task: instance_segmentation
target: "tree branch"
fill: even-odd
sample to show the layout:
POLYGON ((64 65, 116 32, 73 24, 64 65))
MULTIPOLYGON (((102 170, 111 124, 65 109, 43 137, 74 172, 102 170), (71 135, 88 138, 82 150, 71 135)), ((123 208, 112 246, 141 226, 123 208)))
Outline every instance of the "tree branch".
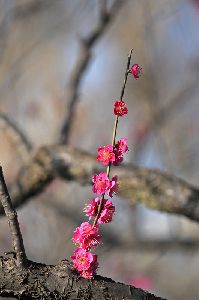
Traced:
POLYGON ((17 260, 17 265, 20 267, 25 267, 26 265, 26 255, 22 237, 19 225, 17 214, 12 205, 11 199, 9 195, 2 171, 2 167, 0 167, 0 199, 6 215, 7 216, 10 229, 11 232, 13 245, 17 260))
POLYGON ((14 259, 7 257, 0 257, 0 296, 7 297, 12 297, 23 300, 34 299, 39 299, 48 300, 55 299, 59 300, 64 299, 76 299, 81 300, 85 299, 100 300, 117 299, 140 300, 144 299, 149 300, 163 300, 163 298, 158 297, 142 290, 134 287, 115 282, 111 279, 99 276, 95 276, 95 278, 91 280, 81 279, 72 268, 71 264, 66 259, 57 265, 45 265, 29 261, 28 268, 23 270, 17 270, 14 259))
POLYGON ((79 88, 82 79, 88 66, 91 59, 91 53, 92 49, 101 36, 104 32, 110 23, 114 18, 122 5, 126 1, 122 0, 115 0, 109 12, 107 9, 106 0, 99 0, 99 23, 96 28, 92 31, 88 37, 84 39, 81 39, 80 48, 77 61, 74 67, 74 71, 71 73, 67 87, 68 108, 62 127, 59 140, 62 143, 67 143, 69 138, 69 134, 75 117, 75 111, 78 100, 79 88))
MULTIPOLYGON (((192 220, 199 222, 199 188, 196 187, 175 176, 159 170, 145 168, 133 165, 124 165, 117 168, 116 172, 120 180, 120 186, 119 195, 129 200, 133 205, 135 202, 142 203, 150 208, 162 211, 186 216, 192 220)), ((22 205, 32 197, 37 195, 50 183, 52 179, 58 176, 70 181, 73 180, 78 182, 83 185, 87 184, 91 184, 91 177, 93 174, 103 170, 103 166, 99 165, 94 156, 68 146, 58 145, 54 146, 47 146, 39 149, 37 153, 30 163, 21 169, 17 180, 11 188, 11 195, 14 200, 14 207, 22 205)), ((2 214, 2 209, 0 212, 2 214)))
POLYGON ((30 152, 32 149, 32 145, 30 141, 28 139, 23 132, 16 123, 12 120, 5 114, 1 112, 0 113, 0 126, 4 129, 8 129, 12 132, 12 136, 16 141, 17 139, 17 143, 24 146, 26 152, 30 153, 30 152))

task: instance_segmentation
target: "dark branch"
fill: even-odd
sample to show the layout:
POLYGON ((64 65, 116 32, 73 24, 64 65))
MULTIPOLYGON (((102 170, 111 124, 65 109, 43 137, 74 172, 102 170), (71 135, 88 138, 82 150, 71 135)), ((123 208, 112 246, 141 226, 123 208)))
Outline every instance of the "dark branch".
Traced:
MULTIPOLYGON (((159 170, 145 168, 132 165, 125 165, 117 168, 117 173, 120 180, 120 186, 119 195, 129 200, 131 203, 140 202, 153 209, 186 216, 192 220, 199 222, 199 189, 188 183, 183 180, 159 170)), ((22 205, 32 197, 38 195, 54 177, 59 176, 67 180, 73 180, 83 184, 87 184, 91 183, 91 176, 95 173, 103 170, 103 167, 98 164, 94 156, 65 145, 55 145, 41 148, 31 162, 21 170, 17 180, 11 188, 11 195, 14 200, 15 207, 22 205)))
POLYGON ((164 299, 151 294, 140 289, 134 288, 134 287, 115 282, 111 279, 99 276, 95 276, 95 278, 91 280, 87 280, 79 277, 72 269, 70 263, 66 260, 57 265, 53 266, 41 264, 29 261, 29 265, 27 269, 19 270, 16 267, 15 262, 12 258, 4 257, 0 257, 0 266, 1 270, 0 275, 0 296, 7 297, 12 297, 23 300, 34 299, 39 299, 48 300, 55 299, 59 300, 64 299, 76 299, 81 300, 85 299, 100 300, 116 299, 120 300, 124 299, 135 300, 162 300, 164 299))
POLYGON ((13 245, 17 260, 17 265, 23 268, 26 264, 26 257, 25 250, 21 233, 18 220, 17 214, 13 207, 7 188, 4 178, 2 170, 2 167, 0 167, 0 199, 6 215, 7 217, 10 229, 11 232, 13 245))

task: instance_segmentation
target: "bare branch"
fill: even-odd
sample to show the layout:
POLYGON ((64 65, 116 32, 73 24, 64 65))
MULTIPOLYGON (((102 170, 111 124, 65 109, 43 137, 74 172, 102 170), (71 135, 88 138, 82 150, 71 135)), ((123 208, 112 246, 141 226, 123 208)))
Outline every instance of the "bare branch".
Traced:
POLYGON ((27 18, 31 16, 39 11, 46 9, 53 1, 47 0, 29 0, 25 2, 23 1, 17 1, 13 11, 14 15, 18 18, 27 18))
POLYGON ((0 127, 1 127, 5 130, 9 129, 9 130, 12 134, 12 138, 16 140, 16 142, 20 147, 23 146, 24 153, 25 151, 29 156, 31 149, 32 151, 32 145, 31 143, 19 127, 13 120, 6 115, 4 113, 0 112, 0 127))
POLYGON ((163 300, 163 298, 158 297, 135 287, 115 282, 111 279, 100 276, 96 276, 91 280, 87 280, 79 277, 79 276, 72 268, 71 264, 67 260, 61 261, 57 266, 40 264, 35 262, 29 262, 28 268, 20 272, 15 267, 15 263, 12 258, 4 257, 0 257, 0 264, 1 268, 0 277, 0 296, 7 297, 12 297, 23 300, 34 299, 52 300, 55 299, 59 300, 68 299, 77 299, 81 300, 88 299, 98 300, 113 299, 120 299, 139 300, 143 299, 150 300, 163 300))
POLYGON ((69 138, 69 134, 75 117, 75 111, 78 100, 79 88, 82 79, 88 66, 91 59, 92 53, 92 49, 96 43, 102 35, 110 23, 112 22, 120 8, 125 2, 124 0, 116 0, 109 11, 107 10, 106 5, 107 1, 103 1, 99 0, 99 23, 97 27, 90 34, 87 38, 81 40, 79 53, 78 58, 74 67, 74 69, 70 76, 67 86, 68 107, 66 115, 63 123, 59 140, 62 143, 67 143, 69 138))
POLYGON ((0 196, 1 202, 8 220, 9 225, 12 237, 12 240, 15 253, 16 253, 17 263, 18 266, 22 267, 26 266, 26 256, 25 249, 23 244, 23 240, 19 225, 17 214, 14 208, 13 207, 11 199, 9 195, 2 171, 2 167, 0 167, 0 196))
MULTIPOLYGON (((135 166, 136 165, 125 165, 116 168, 120 181, 120 186, 119 195, 129 200, 132 204, 140 202, 153 209, 186 216, 192 220, 199 222, 199 189, 181 179, 158 170, 135 166)), ((41 148, 28 166, 24 166, 16 182, 11 188, 11 193, 15 207, 22 205, 32 197, 40 193, 54 177, 59 176, 69 181, 74 180, 83 185, 87 184, 91 184, 91 176, 95 173, 103 170, 103 167, 99 165, 94 156, 84 152, 77 150, 72 147, 60 145, 41 148)))

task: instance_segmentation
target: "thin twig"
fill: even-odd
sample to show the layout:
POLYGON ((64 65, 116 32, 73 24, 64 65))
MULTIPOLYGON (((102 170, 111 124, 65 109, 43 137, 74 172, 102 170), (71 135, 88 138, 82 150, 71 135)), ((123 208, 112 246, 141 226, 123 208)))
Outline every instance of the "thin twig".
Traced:
MULTIPOLYGON (((121 92, 120 101, 124 100, 123 99, 124 94, 126 86, 128 76, 129 72, 130 65, 132 53, 133 49, 131 49, 128 56, 127 64, 125 72, 124 81, 121 92)), ((100 214, 103 208, 103 201, 105 197, 105 192, 102 196, 102 197, 99 204, 97 214, 94 220, 93 225, 93 226, 97 226, 96 225, 100 216, 100 214)), ((115 117, 115 119, 113 131, 112 144, 113 148, 115 146, 115 142, 117 130, 118 122, 119 118, 117 114, 115 117)), ((107 172, 107 177, 109 178, 111 167, 111 162, 108 163, 106 174, 107 172)))
POLYGON ((7 216, 10 229, 12 237, 13 247, 16 255, 17 261, 17 265, 20 267, 25 267, 27 263, 27 261, 22 235, 20 229, 18 220, 17 213, 13 207, 11 199, 9 194, 7 188, 3 174, 2 168, 0 165, 0 199, 6 215, 7 216))
POLYGON ((14 121, 9 117, 5 114, 1 112, 0 113, 0 127, 2 122, 3 127, 8 128, 12 131, 13 135, 14 138, 18 140, 18 142, 22 144, 25 148, 29 154, 32 149, 32 145, 30 141, 28 139, 24 133, 14 121))

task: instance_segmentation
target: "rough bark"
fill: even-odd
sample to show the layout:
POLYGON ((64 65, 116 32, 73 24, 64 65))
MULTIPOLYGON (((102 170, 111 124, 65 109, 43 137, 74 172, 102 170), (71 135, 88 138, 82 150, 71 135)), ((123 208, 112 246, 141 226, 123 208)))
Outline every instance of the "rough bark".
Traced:
MULTIPOLYGON (((118 167, 113 171, 119 175, 120 186, 119 195, 129 200, 130 203, 141 202, 150 208, 162 211, 186 216, 192 220, 199 222, 199 189, 188 183, 183 180, 159 170, 145 168, 129 164, 118 167)), ((29 164, 23 167, 20 171, 17 180, 10 189, 11 198, 15 207, 22 205, 28 200, 42 191, 51 181, 54 177, 59 176, 67 180, 74 180, 84 185, 91 183, 91 176, 95 173, 104 170, 97 162, 94 156, 68 146, 59 145, 55 146, 48 146, 40 148, 29 164)), ((2 215, 3 211, 1 208, 0 212, 2 215)))
POLYGON ((13 207, 11 199, 7 189, 1 166, 0 168, 0 200, 4 209, 7 218, 10 229, 10 230, 12 237, 13 247, 15 251, 17 259, 17 265, 21 267, 25 267, 26 263, 26 255, 22 236, 19 225, 17 214, 14 208, 13 207))
POLYGON ((134 288, 134 287, 115 282, 111 279, 99 276, 97 276, 91 280, 87 280, 79 277, 71 267, 71 265, 66 259, 57 265, 46 265, 29 261, 29 266, 25 269, 21 269, 17 268, 15 258, 9 255, 9 256, 0 256, 0 296, 7 297, 12 297, 23 300, 32 299, 40 299, 44 300, 57 299, 89 300, 93 299, 100 300, 109 300, 113 299, 124 300, 162 300, 164 299, 151 294, 140 289, 134 288))

